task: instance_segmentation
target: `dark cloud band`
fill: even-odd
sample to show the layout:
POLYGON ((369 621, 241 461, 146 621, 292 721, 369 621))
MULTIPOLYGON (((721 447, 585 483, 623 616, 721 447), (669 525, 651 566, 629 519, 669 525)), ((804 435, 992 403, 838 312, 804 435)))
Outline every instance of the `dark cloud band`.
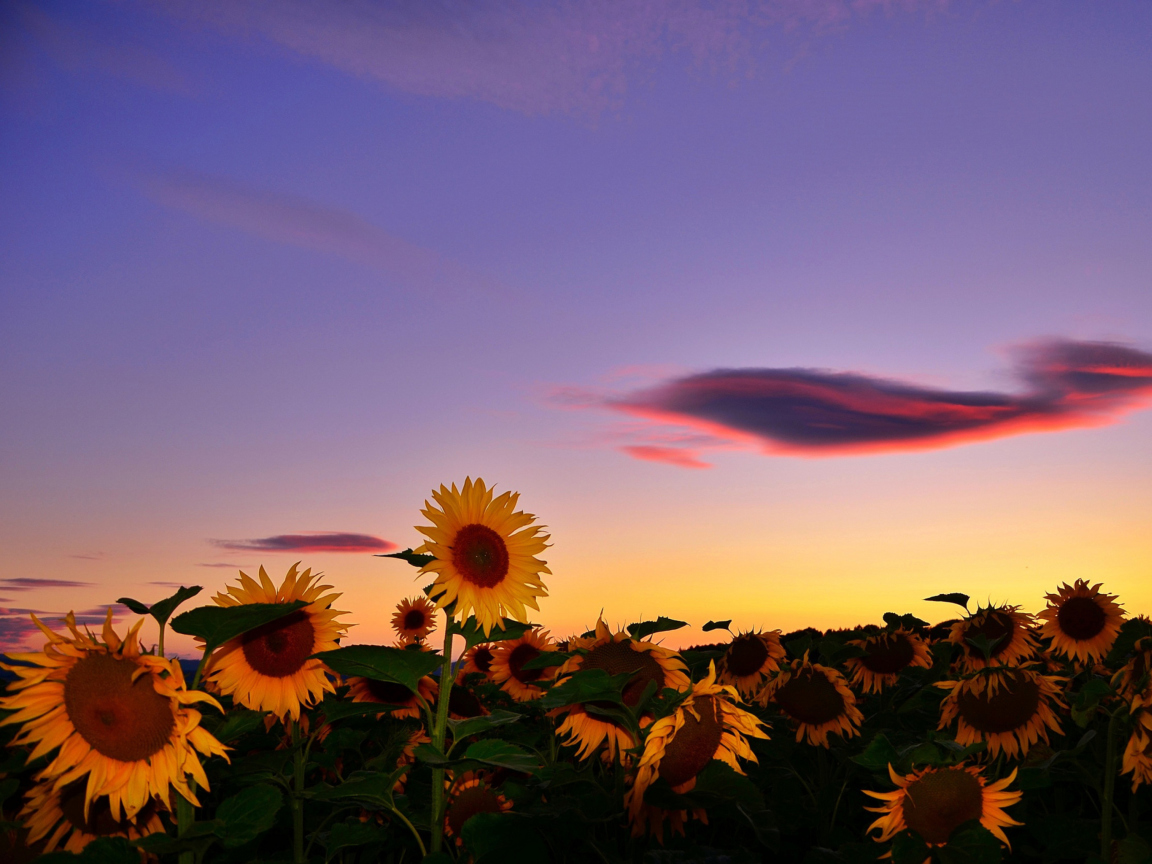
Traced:
POLYGON ((278 535, 248 540, 212 540, 213 545, 235 551, 268 552, 387 552, 398 548, 395 543, 370 535, 339 532, 326 533, 322 532, 307 532, 303 533, 278 535))

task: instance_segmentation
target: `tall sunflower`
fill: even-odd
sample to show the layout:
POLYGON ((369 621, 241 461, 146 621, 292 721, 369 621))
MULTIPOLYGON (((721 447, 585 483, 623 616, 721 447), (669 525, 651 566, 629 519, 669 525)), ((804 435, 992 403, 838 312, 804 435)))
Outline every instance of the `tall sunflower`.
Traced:
POLYGON ((1053 651, 1075 660, 1085 662, 1102 660, 1111 648, 1119 633, 1125 613, 1116 602, 1116 595, 1101 594, 1101 583, 1090 587, 1085 580, 1079 579, 1071 586, 1065 583, 1053 594, 1045 595, 1049 605, 1037 616, 1045 622, 1040 633, 1052 640, 1053 651))
POLYGON ((355 676, 350 676, 348 680, 349 687, 348 696, 353 702, 372 703, 394 706, 376 716, 389 715, 398 719, 410 718, 418 720, 421 716, 421 699, 428 706, 435 706, 439 686, 431 676, 423 676, 418 683, 418 694, 402 684, 395 682, 389 682, 355 676))
POLYGON ((682 811, 664 811, 644 803, 644 793, 659 777, 668 783, 674 792, 683 793, 695 788, 698 774, 714 759, 723 761, 739 773, 744 773, 738 759, 758 761, 747 743, 747 737, 767 738, 763 721, 737 706, 740 697, 735 687, 717 684, 715 665, 711 663, 707 676, 692 686, 691 692, 672 714, 654 722, 649 729, 633 783, 625 798, 634 837, 648 830, 662 840, 662 826, 665 818, 670 817, 674 833, 683 833, 683 824, 688 814, 682 811))
MULTIPOLYGON (((576 653, 560 670, 561 677, 580 669, 602 669, 610 675, 630 673, 634 676, 622 692, 623 702, 630 707, 636 707, 649 683, 654 681, 658 692, 668 687, 683 692, 691 686, 686 667, 676 654, 651 642, 633 639, 625 630, 612 634, 604 621, 599 620, 593 636, 575 639, 569 647, 576 653)), ((614 759, 616 754, 635 747, 638 743, 627 729, 604 716, 590 714, 580 705, 573 705, 556 711, 567 715, 556 731, 567 746, 576 746, 578 759, 586 759, 607 741, 607 759, 614 759)))
POLYGON ((717 666, 717 680, 724 684, 735 686, 741 695, 746 698, 755 693, 765 679, 779 669, 779 661, 785 658, 786 653, 780 642, 780 631, 760 632, 741 632, 731 640, 717 666))
POLYGON ((1066 707, 1060 698, 1060 679, 1023 668, 1003 668, 986 671, 964 680, 940 682, 935 686, 951 691, 941 704, 941 717, 937 728, 942 729, 957 721, 956 741, 962 746, 985 741, 989 752, 994 759, 1002 750, 1010 758, 1026 755, 1030 747, 1041 739, 1048 743, 1048 729, 1062 734, 1060 723, 1053 711, 1054 707, 1066 707))
POLYGON ((851 684, 861 687, 864 693, 879 693, 886 687, 891 687, 897 683, 901 671, 912 666, 930 669, 932 661, 928 645, 916 634, 901 627, 890 633, 884 632, 857 640, 850 640, 846 644, 858 647, 865 652, 862 656, 848 659, 845 664, 851 676, 851 684))
POLYGON ((1019 612, 1017 606, 1002 605, 983 608, 952 625, 948 641, 962 648, 959 664, 962 671, 971 672, 990 666, 1015 666, 1033 656, 1036 652, 1037 644, 1032 634, 1035 623, 1031 615, 1019 612), (993 644, 987 660, 982 651, 968 641, 981 635, 993 644))
POLYGON ((259 583, 241 571, 238 583, 214 598, 217 605, 227 607, 259 603, 287 603, 304 599, 308 604, 297 611, 248 632, 227 642, 214 652, 207 666, 207 680, 224 695, 231 695, 236 703, 253 710, 271 713, 283 721, 286 716, 299 721, 301 708, 310 706, 335 689, 322 662, 310 655, 336 649, 347 628, 335 618, 348 613, 331 610, 331 604, 341 595, 324 593, 333 586, 316 584, 320 574, 313 576, 310 569, 298 573, 299 564, 293 564, 278 590, 261 566, 259 570, 259 583))
POLYGON ((869 835, 878 830, 880 834, 874 838, 878 842, 886 842, 905 829, 915 831, 930 847, 944 847, 954 830, 964 823, 975 819, 1005 845, 1011 847, 1003 827, 1021 825, 1006 814, 1003 808, 1017 804, 1022 798, 1022 792, 1006 790, 1016 777, 1015 769, 1006 778, 988 784, 978 767, 959 766, 923 769, 901 777, 889 766, 889 774, 897 789, 892 792, 882 793, 865 790, 865 794, 886 802, 880 807, 864 809, 883 814, 868 829, 869 835))
POLYGON ((188 774, 204 789, 210 785, 196 754, 226 756, 226 748, 200 726, 201 713, 189 705, 202 702, 221 707, 209 694, 187 690, 179 662, 141 653, 138 637, 141 620, 121 639, 111 626, 112 611, 109 607, 100 640, 78 630, 72 612, 64 618, 72 638, 53 632, 32 615, 32 619, 49 640, 42 652, 9 655, 15 660, 31 665, 4 666, 17 676, 0 702, 0 708, 14 712, 0 722, 23 724, 11 746, 34 745, 28 759, 29 763, 56 750, 56 756, 37 777, 60 789, 87 776, 84 792, 84 815, 89 817, 95 799, 106 796, 112 819, 135 819, 154 797, 170 807, 170 788, 198 806, 198 802, 187 781, 188 774))
POLYGON ((1132 791, 1135 792, 1141 784, 1152 784, 1152 711, 1138 708, 1135 720, 1135 726, 1124 751, 1122 762, 1121 774, 1133 774, 1132 791))
POLYGON ((557 666, 540 669, 524 669, 525 664, 539 657, 542 653, 556 651, 547 631, 529 630, 519 638, 502 642, 494 649, 490 669, 493 681, 497 684, 515 700, 521 702, 531 701, 543 695, 544 691, 539 685, 554 678, 557 673, 557 666))
POLYGON ((858 735, 863 716, 856 706, 856 698, 841 673, 833 668, 809 662, 807 654, 782 668, 778 675, 769 681, 756 700, 765 705, 772 701, 797 724, 796 742, 806 739, 809 744, 829 747, 828 734, 835 733, 847 737, 858 735))
POLYGON ((463 657, 464 662, 462 668, 465 673, 474 673, 483 674, 486 678, 491 678, 491 666, 494 655, 495 643, 482 643, 475 646, 467 651, 463 657))
POLYGON ((463 826, 471 817, 481 813, 499 813, 509 811, 514 804, 488 784, 485 776, 479 772, 466 772, 453 782, 450 792, 445 814, 445 835, 454 838, 457 846, 462 846, 463 840, 461 834, 463 826))
POLYGON ((468 719, 489 714, 489 710, 481 701, 467 682, 467 673, 461 669, 457 674, 450 692, 448 709, 450 719, 468 719))
POLYGON ((104 796, 87 803, 85 793, 86 781, 82 778, 58 788, 51 780, 42 781, 30 790, 20 817, 28 828, 27 844, 31 845, 44 838, 48 838, 43 851, 51 852, 57 849, 78 853, 94 840, 101 837, 124 837, 131 840, 166 830, 158 815, 163 806, 154 798, 149 799, 134 818, 117 819, 113 816, 109 800, 104 796))
POLYGON ((455 604, 454 613, 464 619, 472 612, 486 635, 507 615, 519 621, 526 621, 525 605, 538 610, 536 598, 548 595, 538 575, 551 573, 543 560, 535 557, 547 547, 548 536, 540 526, 534 526, 535 516, 515 509, 519 493, 506 492, 496 498, 482 479, 472 480, 468 478, 459 492, 454 483, 450 490, 443 485, 431 494, 439 508, 426 503, 422 513, 434 524, 416 529, 430 538, 415 551, 434 557, 420 572, 437 574, 429 594, 441 609, 455 604))
POLYGON ((393 628, 397 633, 402 643, 410 643, 424 640, 435 628, 435 618, 436 606, 423 597, 405 599, 397 605, 397 610, 393 615, 391 623, 393 628))

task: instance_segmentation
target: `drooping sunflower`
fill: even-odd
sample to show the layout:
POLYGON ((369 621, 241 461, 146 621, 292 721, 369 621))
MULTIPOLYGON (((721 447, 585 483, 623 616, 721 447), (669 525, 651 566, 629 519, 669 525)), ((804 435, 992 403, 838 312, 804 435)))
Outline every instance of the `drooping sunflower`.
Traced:
POLYGON ((492 680, 517 701, 531 701, 543 695, 544 691, 538 684, 554 679, 559 668, 555 666, 539 669, 524 669, 525 664, 546 652, 554 651, 555 647, 547 631, 529 630, 520 638, 499 643, 494 650, 491 665, 492 680))
POLYGON ((526 621, 525 605, 538 610, 536 598, 548 595, 539 574, 551 574, 545 562, 535 556, 546 549, 549 535, 533 524, 535 515, 515 510, 519 493, 506 492, 495 498, 479 477, 474 483, 469 477, 459 492, 454 483, 450 490, 442 485, 432 496, 439 508, 426 503, 422 513, 434 524, 415 527, 429 539, 415 551, 434 557, 420 572, 437 574, 429 594, 441 609, 454 604, 454 613, 464 620, 472 612, 486 636, 506 615, 522 622, 526 621))
POLYGON ((156 799, 151 797, 133 819, 115 819, 107 797, 98 797, 86 806, 85 790, 87 782, 82 778, 57 788, 51 780, 40 781, 28 794, 27 802, 19 815, 29 830, 28 845, 47 837, 44 852, 51 852, 57 849, 78 853, 98 837, 124 837, 131 840, 166 830, 158 815, 163 805, 156 799))
POLYGON ((423 641, 436 628, 435 619, 436 606, 423 597, 405 598, 398 606, 392 618, 392 627, 397 633, 402 643, 409 643, 423 641))
POLYGON ((746 698, 755 693, 765 679, 779 669, 779 661, 785 658, 786 653, 780 642, 780 631, 760 632, 749 631, 738 634, 731 641, 717 664, 717 677, 721 683, 735 686, 741 695, 746 698))
POLYGON ((476 673, 485 675, 489 680, 491 676, 491 665, 496 647, 494 643, 481 643, 470 649, 464 654, 462 670, 466 673, 476 673))
POLYGON ((1060 679, 1023 668, 1002 668, 988 670, 961 681, 938 682, 936 686, 951 691, 941 704, 941 717, 937 728, 942 729, 957 721, 956 741, 964 746, 982 741, 987 743, 988 751, 994 759, 1002 750, 1010 758, 1026 755, 1030 747, 1042 738, 1047 745, 1049 729, 1059 734, 1063 731, 1052 708, 1065 707, 1060 697, 1060 679))
POLYGON ((1010 843, 1002 828, 1023 824, 1012 819, 1004 812, 1004 808, 1018 803, 1022 797, 1022 792, 1006 790, 1016 777, 1015 768, 1006 778, 988 784, 978 767, 957 766, 936 768, 930 767, 900 777, 889 764, 889 775, 898 788, 892 792, 883 793, 864 790, 866 794, 887 803, 879 807, 864 809, 883 814, 868 828, 868 833, 881 832, 874 839, 878 842, 886 842, 904 830, 913 830, 931 847, 945 847, 952 832, 965 822, 976 819, 1001 842, 1010 848, 1010 843))
POLYGON ((1116 595, 1101 594, 1102 583, 1089 587, 1085 580, 1077 579, 1074 585, 1063 584, 1056 593, 1047 595, 1048 607, 1037 616, 1044 621, 1041 634, 1052 639, 1052 650, 1069 658, 1085 662, 1102 660, 1118 637, 1125 613, 1116 602, 1116 595))
POLYGON ((221 708, 207 693, 187 690, 179 662, 141 653, 138 637, 141 620, 121 640, 112 627, 112 611, 109 607, 100 642, 90 633, 79 632, 72 612, 64 618, 72 638, 53 632, 32 615, 32 619, 49 640, 42 652, 9 655, 14 659, 31 665, 3 666, 18 676, 0 702, 0 708, 14 712, 0 722, 24 724, 10 744, 33 746, 28 762, 57 750, 56 756, 37 777, 60 788, 86 777, 83 808, 87 817, 95 799, 106 796, 112 819, 135 819, 154 797, 170 807, 170 788, 199 806, 186 778, 190 774, 203 789, 210 785, 196 754, 226 756, 226 748, 200 726, 201 713, 190 705, 202 702, 221 708))
POLYGON ((828 735, 833 732, 847 738, 858 735, 863 716, 856 706, 856 698, 842 674, 833 668, 810 662, 807 654, 787 665, 768 683, 757 697, 760 704, 774 703, 797 724, 796 742, 806 738, 809 744, 829 747, 828 735))
POLYGON ((739 773, 744 774, 738 758, 757 761, 747 742, 747 737, 767 738, 763 721, 736 705, 740 698, 735 686, 717 684, 715 664, 711 664, 707 676, 692 686, 691 692, 672 714, 654 722, 649 729, 633 783, 625 798, 634 836, 639 836, 647 830, 662 840, 662 828, 665 817, 670 818, 674 833, 683 833, 683 824, 687 817, 686 811, 667 811, 644 804, 644 793, 659 777, 668 783, 674 792, 685 793, 694 788, 698 774, 714 759, 723 761, 739 773))
POLYGON ((462 846, 463 842, 461 834, 462 828, 469 818, 480 813, 501 813, 512 809, 513 803, 489 785, 484 775, 479 772, 465 772, 452 783, 445 814, 445 835, 454 838, 457 846, 462 846))
MULTIPOLYGON (((575 653, 560 670, 561 677, 580 669, 603 669, 610 675, 633 673, 633 677, 622 693, 623 702, 632 708, 638 705, 649 683, 654 681, 658 692, 668 687, 683 692, 690 686, 686 665, 674 653, 651 642, 635 640, 625 630, 612 635, 604 621, 599 620, 593 636, 576 639, 570 647, 575 653)), ((628 730, 604 716, 591 714, 580 705, 573 705, 557 710, 567 715, 557 730, 567 746, 576 746, 578 759, 586 759, 607 741, 607 758, 614 759, 617 753, 633 748, 638 744, 628 730)))
POLYGON ((352 675, 348 679, 349 688, 348 695, 353 702, 363 702, 394 706, 376 716, 389 715, 398 719, 419 719, 421 715, 421 700, 428 706, 434 706, 438 695, 438 684, 431 676, 424 676, 419 680, 418 694, 401 683, 382 681, 352 675))
POLYGON ((321 660, 309 658, 315 653, 336 649, 347 628, 335 618, 348 613, 331 610, 331 604, 341 595, 324 593, 333 586, 316 584, 320 574, 313 576, 310 569, 298 573, 298 564, 293 564, 278 590, 261 566, 259 570, 259 583, 241 571, 238 583, 214 598, 217 605, 229 607, 257 603, 288 603, 303 599, 307 606, 229 641, 215 651, 207 666, 206 677, 219 692, 232 696, 236 703, 253 710, 272 713, 282 721, 287 716, 298 722, 302 707, 309 707, 322 698, 324 692, 336 691, 321 660))
POLYGON ((851 684, 861 687, 864 693, 879 693, 886 687, 891 687, 897 683, 901 671, 912 666, 931 668, 932 660, 928 645, 916 634, 902 627, 890 633, 884 632, 857 640, 850 640, 846 644, 856 646, 865 652, 862 656, 847 659, 845 664, 851 676, 851 684))
POLYGON ((1035 623, 1032 616, 1018 611, 1018 606, 1003 605, 983 608, 952 625, 948 641, 961 647, 959 662, 960 668, 966 672, 972 672, 989 666, 1015 666, 1035 655, 1037 644, 1032 634, 1035 623), (987 661, 981 650, 967 641, 980 636, 984 637, 993 644, 987 661))
POLYGON ((1141 784, 1152 784, 1152 711, 1138 707, 1135 726, 1124 751, 1122 762, 1121 774, 1132 774, 1132 791, 1135 792, 1141 784))
POLYGON ((1133 655, 1123 667, 1113 676, 1112 685, 1122 697, 1130 702, 1149 690, 1149 686, 1152 682, 1152 637, 1142 637, 1135 642, 1133 655))

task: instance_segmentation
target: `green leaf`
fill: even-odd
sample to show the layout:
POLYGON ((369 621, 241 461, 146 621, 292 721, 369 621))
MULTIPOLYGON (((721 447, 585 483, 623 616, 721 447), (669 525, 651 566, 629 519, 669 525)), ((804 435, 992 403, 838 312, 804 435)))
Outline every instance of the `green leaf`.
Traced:
POLYGON ((968 603, 970 599, 969 595, 958 593, 945 593, 932 596, 924 599, 928 602, 941 602, 952 603, 960 606, 967 610, 968 603))
POLYGON ((380 554, 375 554, 374 557, 379 557, 392 558, 406 561, 411 565, 418 568, 422 568, 428 564, 435 560, 434 556, 426 554, 416 554, 411 547, 398 553, 380 554))
POLYGON ((930 857, 930 850, 919 834, 909 830, 905 830, 894 836, 891 851, 891 859, 894 864, 921 864, 930 857))
POLYGON ((370 702, 354 702, 331 699, 322 703, 323 717, 329 722, 335 722, 354 717, 373 716, 401 706, 370 702))
POLYGON ((312 796, 315 800, 326 801, 354 801, 374 809, 394 809, 393 787, 410 766, 403 766, 390 773, 367 771, 355 771, 340 785, 332 787, 323 787, 312 796))
POLYGON ((797 659, 801 658, 806 654, 810 652, 812 645, 812 635, 807 633, 802 636, 791 640, 785 643, 785 647, 790 656, 797 659))
POLYGON ((352 645, 313 655, 337 673, 348 676, 360 676, 375 680, 398 683, 417 693, 420 679, 441 666, 444 659, 438 654, 420 650, 409 650, 386 646, 364 645, 352 645))
POLYGON ((1139 618, 1130 618, 1122 624, 1116 640, 1107 658, 1107 663, 1112 666, 1120 665, 1134 648, 1137 641, 1142 638, 1152 636, 1152 622, 1139 618))
POLYGON ((574 704, 580 704, 592 702, 608 702, 623 706, 622 692, 635 673, 624 673, 612 676, 602 669, 582 669, 569 676, 543 696, 535 703, 543 709, 548 710, 574 704))
POLYGON ((137 848, 124 837, 101 837, 92 841, 80 853, 56 852, 36 858, 36 862, 50 864, 140 864, 140 854, 137 848))
POLYGON ((116 601, 130 609, 129 610, 138 615, 145 615, 149 613, 149 607, 133 598, 123 597, 116 601))
POLYGON ((967 643, 978 650, 982 654, 986 661, 990 661, 992 653, 996 646, 1006 639, 1008 634, 1003 634, 997 638, 990 640, 985 633, 977 633, 975 636, 966 638, 967 643))
POLYGON ((172 595, 152 605, 148 612, 159 624, 164 625, 176 608, 189 599, 197 595, 203 589, 200 585, 190 587, 181 587, 172 595))
POLYGON ((1002 859, 1002 852, 1000 843, 990 831, 982 826, 978 820, 973 820, 960 826, 952 832, 945 846, 937 850, 937 857, 941 864, 998 864, 1002 859))
POLYGON ((441 750, 431 743, 424 743, 417 746, 414 751, 415 757, 421 761, 434 766, 442 766, 452 764, 452 760, 441 750))
POLYGON ((216 819, 220 824, 214 832, 228 849, 242 846, 273 827, 278 812, 283 803, 283 796, 278 788, 266 784, 259 784, 247 788, 223 801, 216 810, 216 819))
POLYGON ((205 639, 204 650, 206 654, 223 644, 247 632, 292 614, 308 604, 301 599, 290 603, 270 603, 250 604, 227 607, 214 606, 204 606, 185 612, 173 619, 171 626, 175 632, 205 639))
POLYGON ((476 864, 536 864, 550 860, 551 856, 548 847, 539 833, 521 816, 514 814, 478 813, 467 820, 463 826, 461 833, 465 846, 471 854, 476 864))
POLYGON ((523 664, 522 669, 527 670, 543 669, 563 665, 572 656, 564 652, 556 651, 544 651, 534 658, 523 664))
POLYGON ((7 778, 0 782, 0 805, 19 790, 19 784, 18 778, 7 778))
POLYGON ((213 731, 213 735, 222 743, 232 741, 263 726, 265 715, 261 712, 238 708, 234 708, 226 717, 224 721, 213 731))
POLYGON ((454 740, 462 739, 494 728, 521 720, 523 715, 509 711, 497 710, 488 715, 458 720, 448 719, 447 723, 454 740))
POLYGON ((333 824, 324 847, 330 860, 339 850, 383 842, 387 835, 386 831, 374 823, 355 821, 333 824))
POLYGON ((464 759, 520 772, 530 773, 540 765, 539 761, 535 755, 512 743, 496 739, 485 739, 472 744, 465 750, 464 759))
POLYGON ((465 637, 465 650, 481 643, 518 639, 537 625, 521 622, 506 618, 502 619, 501 626, 493 628, 486 634, 473 615, 461 624, 454 621, 449 625, 452 633, 465 637))
POLYGON ((1152 859, 1152 846, 1140 836, 1135 834, 1130 834, 1116 844, 1116 864, 1148 864, 1152 859))
POLYGON ((886 736, 881 732, 876 734, 866 748, 858 756, 851 757, 851 761, 874 773, 886 774, 890 764, 895 764, 899 758, 897 752, 886 736))
POLYGON ((721 629, 728 630, 732 619, 720 621, 708 621, 701 628, 703 632, 709 632, 713 630, 721 629))
POLYGON ((627 631, 634 638, 640 640, 656 633, 672 631, 688 626, 686 622, 659 616, 656 621, 642 622, 627 625, 627 631))

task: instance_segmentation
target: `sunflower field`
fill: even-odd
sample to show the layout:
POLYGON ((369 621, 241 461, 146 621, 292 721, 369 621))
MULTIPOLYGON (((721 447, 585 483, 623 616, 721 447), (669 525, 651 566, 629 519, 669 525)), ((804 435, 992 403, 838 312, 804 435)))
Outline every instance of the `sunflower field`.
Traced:
POLYGON ((191 586, 149 606, 128 597, 117 601, 142 617, 123 634, 108 620, 97 634, 66 618, 62 632, 37 621, 45 640, 42 651, 6 656, 8 678, 0 702, 0 862, 341 862, 690 864, 755 862, 953 864, 1034 861, 1152 862, 1152 622, 1126 613, 1115 597, 1082 580, 1056 587, 1036 617, 1010 604, 975 608, 963 594, 936 595, 945 621, 933 624, 897 611, 849 631, 731 631, 727 620, 702 625, 717 641, 675 651, 660 640, 687 623, 663 617, 558 636, 527 620, 545 591, 547 535, 532 514, 517 510, 518 496, 471 481, 435 491, 423 510, 425 541, 381 566, 417 566, 424 592, 396 606, 394 645, 343 645, 350 622, 334 587, 298 565, 279 578, 243 573, 207 604, 176 613, 202 590, 191 586), (201 643, 202 655, 184 663, 164 655, 168 627, 201 643), (138 632, 148 616, 160 624, 160 642, 146 651, 138 632))

